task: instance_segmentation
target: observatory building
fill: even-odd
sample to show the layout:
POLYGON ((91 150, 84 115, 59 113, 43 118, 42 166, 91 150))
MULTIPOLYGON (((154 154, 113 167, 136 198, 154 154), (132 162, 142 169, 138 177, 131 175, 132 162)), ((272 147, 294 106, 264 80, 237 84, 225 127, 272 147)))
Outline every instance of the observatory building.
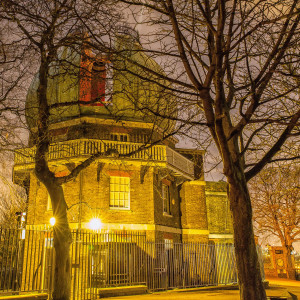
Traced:
MULTIPOLYGON (((89 157, 101 151, 103 155, 98 158, 72 181, 63 185, 64 194, 68 207, 68 216, 71 228, 92 228, 96 226, 107 232, 116 230, 145 232, 149 239, 172 242, 186 241, 209 242, 232 242, 232 221, 227 197, 226 182, 206 182, 204 178, 203 165, 204 151, 198 150, 177 148, 178 139, 170 134, 174 128, 174 121, 161 117, 165 115, 176 115, 176 102, 163 80, 159 84, 139 65, 161 72, 159 65, 142 51, 134 51, 139 45, 133 42, 127 42, 126 58, 112 61, 106 56, 95 57, 87 50, 80 52, 70 48, 64 48, 60 55, 61 63, 51 68, 47 96, 50 109, 49 128, 51 143, 47 159, 50 167, 57 177, 66 175, 75 167, 89 157)), ((13 172, 14 182, 26 188, 28 193, 27 214, 26 227, 31 228, 49 225, 49 220, 53 216, 50 198, 45 187, 34 175, 34 155, 35 151, 38 77, 35 77, 28 92, 26 106, 26 116, 28 125, 31 131, 28 146, 16 152, 13 172)))

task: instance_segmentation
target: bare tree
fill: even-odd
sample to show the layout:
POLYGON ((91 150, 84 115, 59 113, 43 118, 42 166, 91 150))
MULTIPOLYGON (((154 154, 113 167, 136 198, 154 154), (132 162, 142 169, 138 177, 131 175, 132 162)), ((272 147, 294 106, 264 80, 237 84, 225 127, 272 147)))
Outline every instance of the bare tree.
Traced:
POLYGON ((18 228, 18 222, 17 213, 21 212, 25 212, 26 208, 26 199, 24 190, 17 186, 12 185, 4 176, 0 176, 0 183, 2 186, 2 191, 0 201, 0 223, 1 227, 8 228, 18 228))
MULTIPOLYGON (((55 267, 53 299, 58 299, 62 300, 70 298, 71 278, 70 246, 72 242, 72 238, 67 216, 67 204, 65 200, 62 184, 71 181, 84 169, 101 156, 111 154, 121 156, 112 149, 96 153, 74 167, 67 176, 57 177, 50 166, 47 158, 51 141, 51 136, 49 126, 58 109, 71 110, 73 105, 86 104, 93 104, 93 100, 79 99, 66 99, 54 102, 49 91, 56 80, 63 80, 65 92, 71 91, 78 81, 90 80, 91 74, 90 65, 103 55, 114 62, 113 68, 118 71, 119 77, 126 76, 127 85, 119 85, 119 90, 113 92, 117 94, 127 95, 136 105, 136 110, 142 112, 147 107, 144 102, 139 105, 139 95, 132 95, 128 84, 143 84, 135 82, 136 73, 144 70, 131 63, 131 67, 124 66, 124 56, 128 57, 128 52, 135 50, 122 48, 122 42, 130 42, 135 47, 128 32, 129 28, 122 23, 122 18, 118 12, 114 13, 115 8, 114 1, 101 1, 93 2, 81 0, 64 0, 38 1, 32 0, 16 1, 6 0, 1 5, 0 16, 8 25, 11 31, 10 45, 18 45, 24 52, 24 56, 16 56, 15 60, 23 58, 25 65, 29 58, 30 64, 28 74, 34 77, 31 91, 36 102, 26 107, 27 118, 31 131, 30 143, 36 147, 35 156, 35 173, 37 177, 46 187, 51 198, 53 213, 56 220, 54 228, 55 267), (75 62, 79 56, 86 63, 75 62), (130 78, 130 69, 134 74, 134 78, 130 78)), ((157 102, 153 107, 158 107, 157 113, 166 112, 167 108, 159 105, 165 90, 154 83, 150 87, 156 90, 157 102)), ((123 156, 130 156, 166 138, 174 133, 169 130, 150 145, 148 141, 139 149, 123 156)), ((122 109, 108 106, 107 109, 115 119, 121 118, 124 112, 122 109)), ((145 111, 147 115, 160 122, 170 123, 170 128, 173 121, 165 121, 160 117, 145 111)), ((161 71, 156 64, 152 64, 153 69, 157 72, 161 71)))
POLYGON ((2 29, 0 35, 0 126, 0 152, 11 152, 16 146, 20 146, 22 144, 23 140, 21 136, 22 129, 24 129, 23 120, 24 122, 24 107, 25 101, 21 100, 22 96, 24 93, 27 79, 25 75, 28 65, 23 59, 24 49, 10 40, 10 29, 6 20, 0 19, 0 25, 2 29))
POLYGON ((294 50, 299 48, 299 8, 297 0, 280 1, 206 0, 202 1, 194 0, 187 1, 167 0, 152 1, 134 0, 123 0, 131 11, 141 35, 145 52, 164 64, 164 76, 150 69, 144 70, 158 78, 164 78, 169 84, 166 88, 176 94, 176 102, 180 109, 180 113, 176 119, 179 123, 184 121, 188 128, 196 126, 202 135, 208 131, 214 141, 222 160, 224 173, 228 181, 230 205, 233 215, 234 235, 241 299, 267 299, 261 279, 253 234, 251 202, 247 182, 257 174, 271 161, 278 160, 292 159, 299 156, 299 151, 292 151, 283 144, 293 138, 294 147, 298 147, 300 109, 298 85, 294 79, 299 77, 299 58, 294 50))
MULTIPOLYGON (((168 92, 179 111, 178 115, 169 113, 167 109, 154 109, 143 103, 136 103, 136 109, 159 118, 167 118, 177 123, 180 128, 186 127, 186 135, 190 130, 210 133, 221 156, 225 175, 228 181, 230 202, 233 215, 235 245, 237 258, 241 298, 258 300, 267 298, 261 280, 253 233, 251 201, 246 182, 260 172, 269 161, 291 158, 292 153, 277 155, 289 138, 297 138, 300 113, 299 107, 298 86, 294 79, 298 77, 298 60, 295 50, 299 45, 299 10, 296 0, 266 2, 262 0, 244 1, 239 0, 227 1, 174 1, 170 0, 150 1, 123 1, 130 6, 124 12, 130 12, 134 23, 146 32, 141 37, 143 48, 131 49, 136 52, 145 51, 160 63, 165 65, 164 72, 148 67, 126 55, 126 50, 114 49, 112 53, 121 57, 122 63, 114 65, 119 72, 126 71, 135 77, 160 87, 157 91, 168 92)), ((98 153, 75 167, 68 176, 57 178, 50 169, 46 157, 49 147, 49 119, 51 108, 47 93, 50 76, 55 76, 55 66, 60 60, 58 51, 67 45, 77 52, 84 43, 98 50, 111 53, 111 35, 118 23, 109 9, 109 1, 96 2, 68 0, 40 2, 5 0, 2 5, 1 17, 14 26, 15 40, 27 50, 38 67, 37 93, 38 107, 35 166, 35 172, 39 180, 44 183, 51 197, 53 211, 57 221, 54 232, 54 245, 57 254, 56 259, 54 299, 68 299, 70 292, 70 266, 69 251, 71 236, 67 218, 67 207, 61 185, 72 179, 102 153, 98 153), (83 28, 89 35, 78 34, 83 28)), ((66 69, 79 73, 69 65, 66 69)))
POLYGON ((300 199, 299 195, 300 187, 300 170, 298 164, 290 165, 282 164, 269 167, 263 171, 256 177, 251 180, 250 185, 250 190, 253 207, 253 217, 255 230, 258 235, 269 236, 276 236, 280 241, 285 250, 288 272, 289 277, 294 278, 293 267, 291 256, 291 252, 293 249, 293 243, 300 240, 300 199))
MULTIPOLYGON (((63 47, 73 47, 73 51, 81 52, 83 43, 88 39, 83 33, 82 27, 89 25, 89 19, 97 18, 103 32, 102 36, 109 36, 111 20, 108 8, 104 1, 100 1, 96 4, 92 5, 85 1, 64 0, 60 1, 9 1, 2 1, 0 14, 2 19, 9 24, 10 34, 10 44, 17 44, 25 52, 23 63, 30 57, 31 70, 38 69, 37 81, 37 119, 36 123, 37 129, 35 140, 36 147, 35 160, 35 173, 37 177, 46 187, 51 198, 53 210, 56 221, 54 228, 54 245, 56 252, 55 280, 54 284, 53 299, 70 299, 71 264, 69 251, 72 239, 67 217, 67 205, 65 201, 62 184, 71 180, 83 169, 89 165, 97 156, 92 157, 76 167, 68 176, 57 178, 50 169, 46 158, 50 143, 49 131, 50 101, 47 91, 50 78, 59 75, 55 73, 57 64, 65 64, 66 70, 70 70, 71 76, 78 75, 80 70, 68 63, 67 59, 63 60, 60 56, 63 47)), ((100 34, 98 34, 98 43, 102 43, 100 34)), ((21 59, 20 55, 15 60, 21 59)))

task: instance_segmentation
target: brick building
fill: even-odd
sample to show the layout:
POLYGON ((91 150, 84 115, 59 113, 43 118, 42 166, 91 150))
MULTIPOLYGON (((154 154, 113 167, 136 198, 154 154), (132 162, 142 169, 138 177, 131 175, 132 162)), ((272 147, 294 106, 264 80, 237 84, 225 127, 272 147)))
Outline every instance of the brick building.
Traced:
MULTIPOLYGON (((49 165, 58 177, 66 175, 78 164, 91 155, 100 151, 104 154, 84 170, 72 181, 63 186, 68 209, 68 215, 71 228, 90 228, 92 219, 100 220, 102 230, 130 230, 145 231, 149 238, 161 241, 204 241, 232 242, 232 224, 226 191, 226 184, 222 182, 204 182, 203 163, 203 151, 199 150, 175 148, 178 141, 174 136, 167 137, 175 125, 173 121, 154 116, 143 108, 151 106, 152 110, 164 114, 177 114, 174 97, 158 86, 133 77, 128 70, 133 70, 143 78, 144 69, 136 69, 135 65, 124 61, 114 62, 114 66, 104 57, 97 57, 91 62, 84 55, 87 51, 81 52, 65 48, 61 54, 62 61, 71 62, 72 67, 66 69, 64 65, 55 68, 49 81, 48 96, 49 104, 66 103, 70 102, 68 106, 50 106, 50 134, 52 143, 48 155, 49 165)), ((34 173, 34 150, 38 76, 33 82, 28 93, 26 106, 27 122, 31 130, 28 148, 23 148, 16 152, 14 168, 14 182, 27 187, 28 193, 27 226, 49 225, 49 220, 52 216, 51 202, 46 189, 37 179, 34 173)), ((128 55, 132 60, 160 71, 160 66, 142 52, 132 51, 138 44, 129 40, 128 55)))

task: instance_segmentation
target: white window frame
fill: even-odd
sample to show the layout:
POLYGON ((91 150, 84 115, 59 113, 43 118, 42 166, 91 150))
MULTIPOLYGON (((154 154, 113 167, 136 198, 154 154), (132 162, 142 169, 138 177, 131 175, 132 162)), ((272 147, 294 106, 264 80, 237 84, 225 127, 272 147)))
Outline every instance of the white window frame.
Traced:
POLYGON ((170 190, 170 186, 164 183, 162 183, 162 192, 163 210, 163 214, 166 215, 171 215, 171 203, 170 190))
POLYGON ((110 176, 110 188, 109 193, 110 191, 109 201, 109 205, 110 209, 117 210, 130 210, 130 177, 124 176, 110 176), (119 184, 122 179, 128 182, 123 184, 119 184), (120 201, 124 201, 124 206, 120 206, 120 201), (115 199, 115 197, 118 193, 119 199, 115 199), (125 205, 125 201, 127 201, 129 205, 125 206, 125 205), (120 200, 120 197, 123 193, 123 199, 120 200), (125 199, 125 198, 126 193, 128 197, 128 199, 125 199), (117 200, 119 203, 118 207, 116 204, 117 200), (118 180, 120 181, 117 183, 112 181, 115 181, 118 180), (123 190, 126 189, 126 184, 127 186, 127 190, 123 190), (124 186, 123 188, 121 187, 124 186))

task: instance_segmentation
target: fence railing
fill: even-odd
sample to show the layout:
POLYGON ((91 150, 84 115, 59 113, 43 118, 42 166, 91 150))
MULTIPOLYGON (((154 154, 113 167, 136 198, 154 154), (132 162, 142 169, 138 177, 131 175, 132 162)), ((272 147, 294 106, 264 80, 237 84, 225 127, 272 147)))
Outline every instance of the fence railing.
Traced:
POLYGON ((213 285, 237 283, 237 277, 234 250, 233 244, 214 244, 190 242, 186 243, 168 243, 146 242, 146 248, 149 255, 147 262, 148 268, 147 285, 150 290, 164 290, 170 288, 188 288, 213 285))
POLYGON ((49 251, 52 247, 52 232, 50 231, 39 230, 11 229, 0 229, 0 291, 4 292, 21 291, 39 291, 39 292, 51 290, 53 268, 54 260, 53 251, 49 251))
MULTIPOLYGON (((147 285, 149 290, 164 290, 170 288, 183 288, 236 283, 237 279, 234 249, 232 244, 175 243, 147 241, 145 233, 131 232, 97 232, 85 230, 72 230, 73 242, 70 253, 72 265, 72 299, 97 299, 101 288, 108 287, 140 285, 147 285)), ((53 289, 54 263, 53 232, 49 230, 26 230, 0 229, 0 292, 29 292, 34 291, 51 293, 53 289)))
MULTIPOLYGON (((129 159, 150 161, 165 162, 184 173, 193 177, 193 162, 188 159, 179 153, 164 145, 156 145, 142 150, 143 143, 134 143, 126 142, 84 139, 79 140, 74 140, 56 143, 50 145, 48 155, 48 160, 51 161, 59 159, 68 159, 76 157, 85 157, 99 153, 105 153, 109 150, 115 150, 118 154, 123 155, 132 154, 127 158, 129 159)), ((21 166, 34 163, 34 159, 36 150, 34 146, 31 148, 24 148, 16 150, 15 155, 15 166, 21 166)))

